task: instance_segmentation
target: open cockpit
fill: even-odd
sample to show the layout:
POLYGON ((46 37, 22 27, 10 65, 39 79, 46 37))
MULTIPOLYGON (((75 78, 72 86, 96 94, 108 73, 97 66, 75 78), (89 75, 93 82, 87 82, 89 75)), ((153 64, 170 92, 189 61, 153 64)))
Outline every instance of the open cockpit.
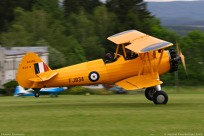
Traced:
POLYGON ((117 60, 119 57, 123 57, 125 61, 126 60, 129 60, 134 59, 138 57, 138 54, 124 47, 127 46, 131 43, 125 43, 123 44, 117 44, 115 52, 113 54, 111 53, 106 53, 105 58, 105 63, 109 63, 117 61, 117 60))

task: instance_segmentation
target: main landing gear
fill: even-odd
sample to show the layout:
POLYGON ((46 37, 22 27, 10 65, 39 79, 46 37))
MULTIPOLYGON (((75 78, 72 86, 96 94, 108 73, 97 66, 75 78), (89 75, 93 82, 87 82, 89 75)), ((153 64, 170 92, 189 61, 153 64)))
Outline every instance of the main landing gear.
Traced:
POLYGON ((158 86, 146 88, 145 93, 146 98, 149 100, 153 101, 155 105, 156 104, 167 104, 168 100, 168 96, 166 92, 162 91, 160 85, 158 86))

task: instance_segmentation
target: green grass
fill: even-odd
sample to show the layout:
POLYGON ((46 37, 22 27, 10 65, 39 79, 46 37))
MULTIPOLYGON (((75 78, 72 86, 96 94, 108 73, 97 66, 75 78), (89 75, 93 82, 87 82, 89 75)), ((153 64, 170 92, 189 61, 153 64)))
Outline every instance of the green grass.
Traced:
POLYGON ((78 95, 61 95, 57 98, 50 98, 47 96, 43 96, 39 98, 28 97, 24 98, 10 97, 0 97, 0 135, 13 135, 36 136, 112 136, 154 136, 187 135, 200 136, 204 135, 204 92, 198 93, 169 93, 169 101, 167 105, 155 105, 150 101, 147 100, 142 94, 130 95, 92 95, 88 96, 78 95))

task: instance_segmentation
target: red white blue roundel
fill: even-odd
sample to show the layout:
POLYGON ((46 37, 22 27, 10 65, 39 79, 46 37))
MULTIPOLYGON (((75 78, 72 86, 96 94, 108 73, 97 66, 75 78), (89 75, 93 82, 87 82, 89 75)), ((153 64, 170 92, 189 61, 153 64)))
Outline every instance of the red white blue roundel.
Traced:
POLYGON ((90 73, 89 74, 89 80, 93 82, 94 82, 98 81, 100 76, 99 76, 98 72, 94 71, 90 73))

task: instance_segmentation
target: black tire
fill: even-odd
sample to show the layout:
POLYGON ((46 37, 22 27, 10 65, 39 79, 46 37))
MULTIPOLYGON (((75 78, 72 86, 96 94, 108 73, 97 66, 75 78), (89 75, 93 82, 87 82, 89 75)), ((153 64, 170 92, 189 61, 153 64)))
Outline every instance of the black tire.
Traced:
POLYGON ((34 95, 36 98, 40 96, 40 94, 39 93, 35 93, 34 95))
POLYGON ((168 96, 166 92, 162 91, 158 91, 156 92, 155 92, 153 100, 154 104, 167 104, 168 100, 168 96))
POLYGON ((154 97, 153 98, 155 91, 156 93, 156 89, 153 87, 148 87, 150 88, 146 88, 145 92, 145 96, 148 100, 152 101, 154 97))

